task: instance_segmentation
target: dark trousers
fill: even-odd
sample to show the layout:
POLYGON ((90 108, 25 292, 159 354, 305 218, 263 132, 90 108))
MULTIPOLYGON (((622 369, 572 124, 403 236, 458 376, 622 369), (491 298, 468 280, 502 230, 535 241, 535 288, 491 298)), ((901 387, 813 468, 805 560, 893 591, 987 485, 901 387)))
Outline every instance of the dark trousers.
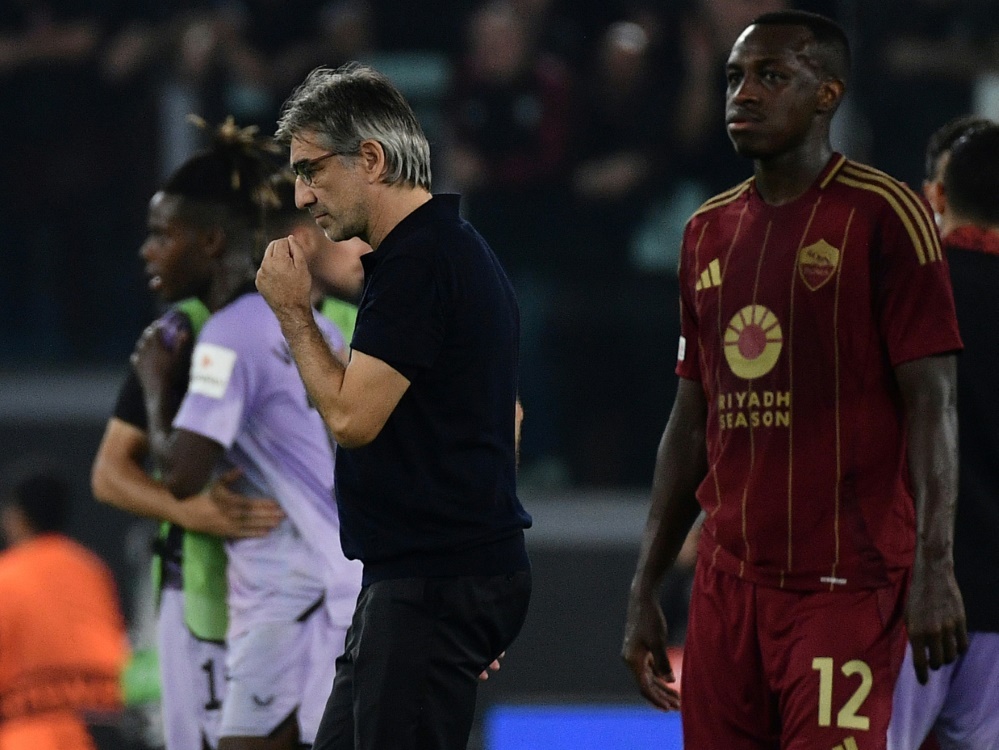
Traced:
POLYGON ((411 578, 378 582, 363 588, 347 635, 345 652, 337 661, 335 682, 312 750, 464 750, 471 732, 479 674, 514 641, 526 617, 531 588, 529 571, 491 577, 411 578))

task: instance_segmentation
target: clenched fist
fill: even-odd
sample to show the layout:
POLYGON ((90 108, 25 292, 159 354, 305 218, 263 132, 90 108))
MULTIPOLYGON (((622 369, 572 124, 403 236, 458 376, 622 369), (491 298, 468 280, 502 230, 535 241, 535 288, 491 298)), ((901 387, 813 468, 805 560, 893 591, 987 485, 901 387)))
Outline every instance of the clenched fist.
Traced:
POLYGON ((285 238, 276 239, 269 243, 256 276, 256 287, 282 324, 302 318, 312 318, 310 296, 312 285, 312 278, 308 267, 306 252, 293 235, 285 238))

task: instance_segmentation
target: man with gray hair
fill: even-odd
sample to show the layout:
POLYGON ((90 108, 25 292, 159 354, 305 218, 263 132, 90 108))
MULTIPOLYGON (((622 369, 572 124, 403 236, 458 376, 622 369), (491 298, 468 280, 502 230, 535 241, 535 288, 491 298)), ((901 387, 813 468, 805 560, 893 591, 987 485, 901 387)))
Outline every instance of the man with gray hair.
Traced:
POLYGON ((311 278, 296 238, 275 239, 268 247, 257 276, 257 286, 277 316, 310 397, 338 443, 336 486, 344 553, 363 562, 363 583, 343 656, 337 660, 336 680, 314 746, 316 750, 465 748, 470 733, 479 674, 511 644, 524 622, 530 594, 530 569, 523 532, 532 522, 516 495, 516 425, 519 313, 511 283, 488 244, 460 215, 457 195, 431 195, 429 145, 412 110, 398 90, 380 72, 354 64, 335 70, 315 69, 285 104, 276 137, 290 146, 291 166, 296 175, 296 204, 307 210, 332 241, 360 237, 374 249, 361 258, 365 274, 349 363, 332 354, 313 322, 309 300, 311 278))

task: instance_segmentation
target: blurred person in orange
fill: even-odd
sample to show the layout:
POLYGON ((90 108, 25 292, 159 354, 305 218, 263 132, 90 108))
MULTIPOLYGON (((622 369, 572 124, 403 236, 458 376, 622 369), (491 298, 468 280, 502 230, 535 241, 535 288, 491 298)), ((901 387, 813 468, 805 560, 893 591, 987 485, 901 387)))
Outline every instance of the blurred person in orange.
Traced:
POLYGON ((111 571, 97 555, 65 535, 71 501, 68 484, 55 473, 36 471, 17 481, 0 502, 0 530, 9 548, 0 555, 0 750, 93 750, 97 747, 87 723, 103 724, 122 710, 121 675, 128 653, 125 625, 111 571))

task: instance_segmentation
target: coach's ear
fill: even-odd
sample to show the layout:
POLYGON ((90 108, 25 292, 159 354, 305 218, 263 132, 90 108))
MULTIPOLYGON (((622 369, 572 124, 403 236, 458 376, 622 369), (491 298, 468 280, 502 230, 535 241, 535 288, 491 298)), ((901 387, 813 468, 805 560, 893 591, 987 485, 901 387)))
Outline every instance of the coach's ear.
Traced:
POLYGON ((387 172, 388 167, 383 145, 377 141, 370 139, 365 139, 360 143, 358 155, 362 169, 369 183, 373 184, 382 180, 387 172))

